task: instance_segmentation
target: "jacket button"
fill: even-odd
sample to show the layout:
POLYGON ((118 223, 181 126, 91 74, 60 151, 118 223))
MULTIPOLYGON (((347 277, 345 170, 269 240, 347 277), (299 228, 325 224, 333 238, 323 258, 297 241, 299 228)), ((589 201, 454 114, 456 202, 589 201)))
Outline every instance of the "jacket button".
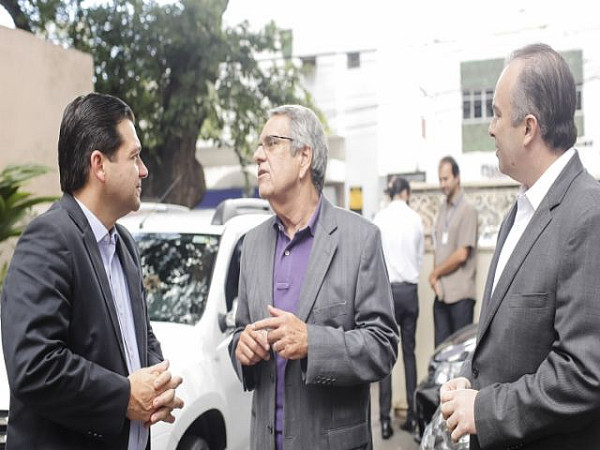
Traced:
POLYGON ((478 378, 479 374, 479 370, 475 367, 472 367, 472 375, 474 379, 478 378))
POLYGON ((267 427, 269 434, 273 434, 273 428, 271 424, 270 423, 267 427))

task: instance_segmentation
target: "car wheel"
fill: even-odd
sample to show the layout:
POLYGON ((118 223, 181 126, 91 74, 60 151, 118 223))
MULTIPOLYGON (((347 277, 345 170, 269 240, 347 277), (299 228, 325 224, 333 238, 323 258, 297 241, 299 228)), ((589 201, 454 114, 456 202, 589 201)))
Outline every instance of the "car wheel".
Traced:
POLYGON ((178 445, 177 450, 210 450, 208 443, 202 438, 198 436, 191 434, 186 434, 180 441, 178 445))

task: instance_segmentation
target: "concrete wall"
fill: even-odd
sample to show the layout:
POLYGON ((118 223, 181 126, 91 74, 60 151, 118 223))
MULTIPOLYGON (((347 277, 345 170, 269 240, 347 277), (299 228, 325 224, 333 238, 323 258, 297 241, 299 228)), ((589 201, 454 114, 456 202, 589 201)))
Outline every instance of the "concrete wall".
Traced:
MULTIPOLYGON (((27 187, 29 191, 39 195, 60 195, 57 156, 57 145, 60 123, 65 106, 78 95, 93 91, 93 61, 90 55, 74 50, 69 50, 44 41, 24 31, 11 29, 0 26, 0 170, 11 164, 35 163, 51 167, 51 172, 44 176, 33 179, 27 187)), ((1 249, 4 259, 8 258, 8 252, 1 249)))

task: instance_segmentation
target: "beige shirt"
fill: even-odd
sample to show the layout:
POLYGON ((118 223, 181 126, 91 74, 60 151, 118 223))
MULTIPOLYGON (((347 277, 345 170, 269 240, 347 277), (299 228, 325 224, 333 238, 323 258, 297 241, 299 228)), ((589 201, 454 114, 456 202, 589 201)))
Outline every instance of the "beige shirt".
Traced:
POLYGON ((476 276, 478 229, 478 218, 476 210, 465 197, 463 191, 453 203, 443 202, 437 219, 434 236, 435 264, 439 265, 458 249, 464 247, 470 247, 469 257, 465 263, 453 272, 440 278, 441 290, 440 300, 446 303, 454 303, 464 299, 476 299, 476 276))

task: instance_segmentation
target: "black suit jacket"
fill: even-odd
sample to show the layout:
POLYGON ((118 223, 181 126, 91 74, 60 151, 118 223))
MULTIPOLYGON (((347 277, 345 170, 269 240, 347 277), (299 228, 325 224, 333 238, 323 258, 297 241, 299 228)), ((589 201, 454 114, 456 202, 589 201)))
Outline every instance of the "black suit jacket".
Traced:
MULTIPOLYGON (((130 391, 121 333, 108 281, 96 240, 84 213, 71 195, 65 194, 62 199, 29 225, 18 242, 3 289, 1 309, 3 348, 11 392, 7 449, 127 449, 129 422, 125 417, 130 391)), ((117 251, 128 282, 142 367, 162 361, 161 348, 150 327, 143 291, 139 257, 132 237, 123 227, 116 225, 120 237, 117 251)))

